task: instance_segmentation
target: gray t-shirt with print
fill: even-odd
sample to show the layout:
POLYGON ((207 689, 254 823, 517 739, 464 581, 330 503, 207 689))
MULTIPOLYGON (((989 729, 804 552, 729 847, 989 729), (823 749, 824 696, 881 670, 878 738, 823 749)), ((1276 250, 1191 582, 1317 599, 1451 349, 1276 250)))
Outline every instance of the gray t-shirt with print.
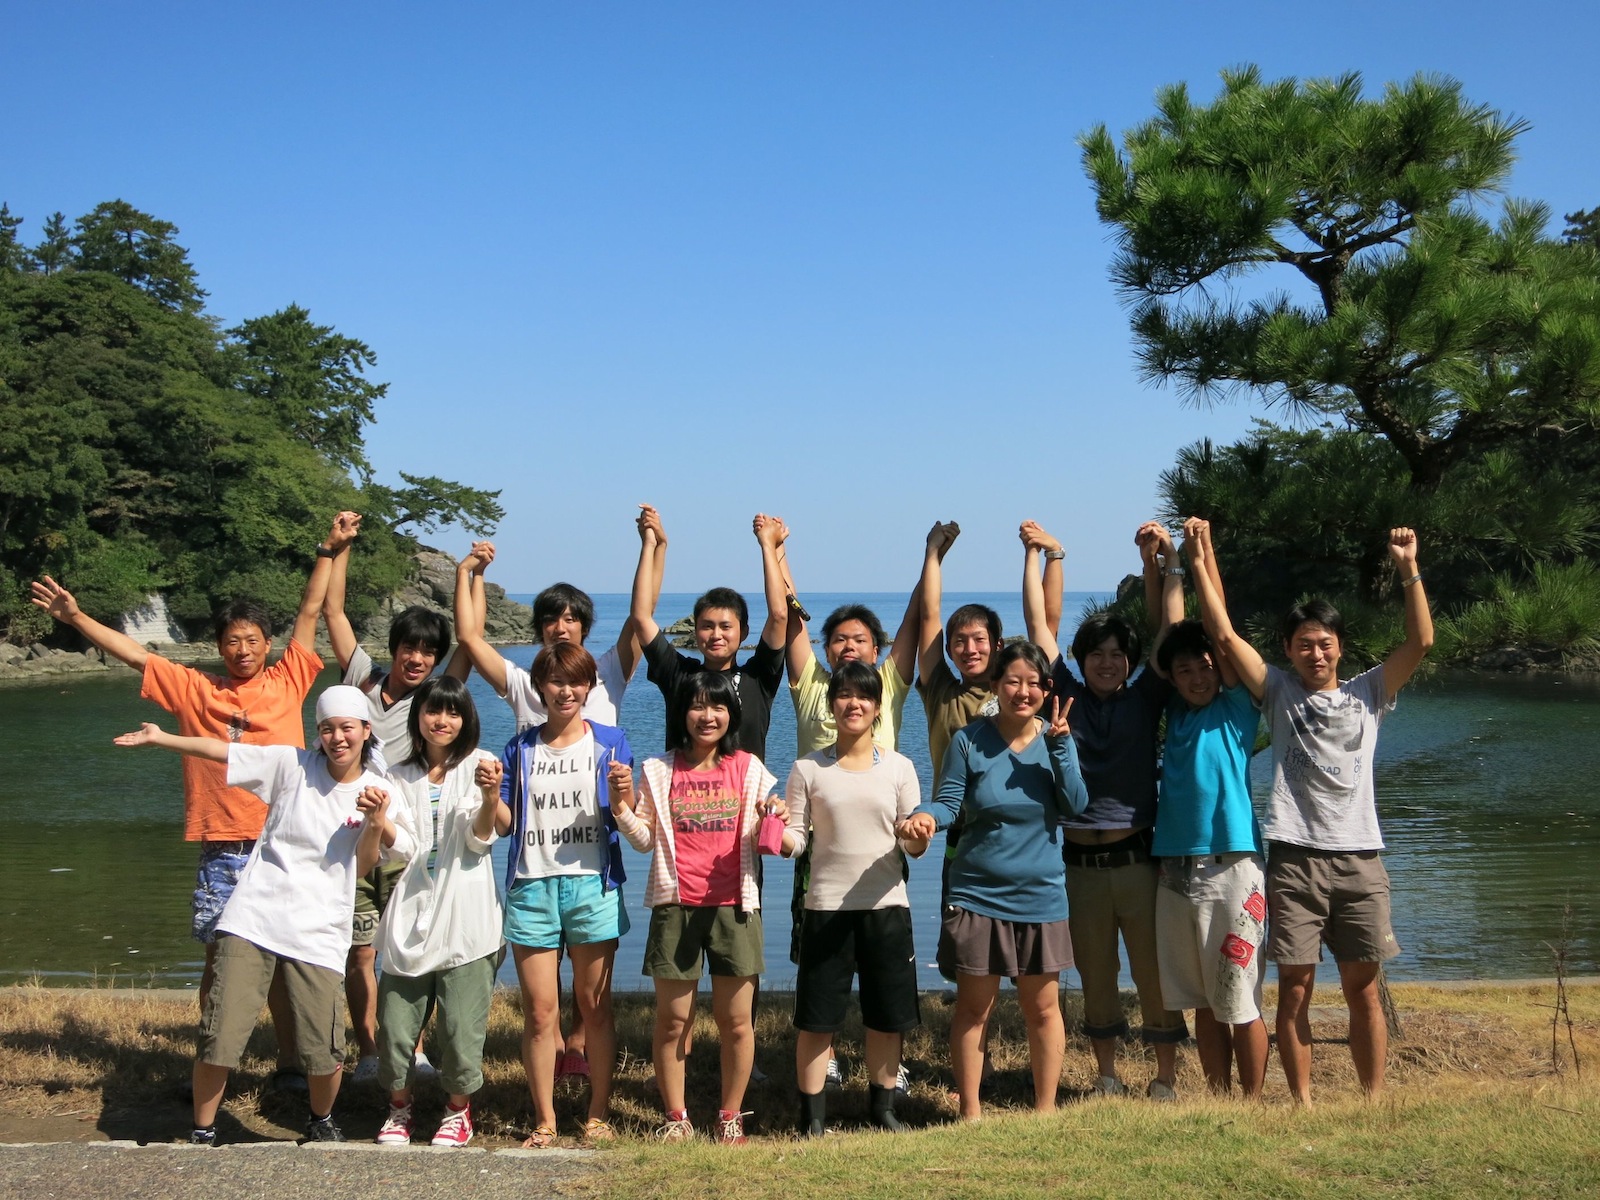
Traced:
POLYGON ((1309 691, 1295 674, 1269 666, 1261 705, 1272 739, 1273 780, 1267 813, 1261 824, 1263 838, 1321 850, 1346 852, 1384 849, 1377 817, 1372 767, 1380 722, 1395 704, 1386 697, 1381 664, 1329 691, 1309 691))
POLYGON ((375 771, 382 773, 389 765, 401 763, 411 752, 408 722, 415 691, 391 705, 385 706, 382 690, 390 668, 377 666, 365 650, 357 645, 341 679, 341 683, 360 688, 368 699, 373 733, 379 743, 370 764, 375 771))

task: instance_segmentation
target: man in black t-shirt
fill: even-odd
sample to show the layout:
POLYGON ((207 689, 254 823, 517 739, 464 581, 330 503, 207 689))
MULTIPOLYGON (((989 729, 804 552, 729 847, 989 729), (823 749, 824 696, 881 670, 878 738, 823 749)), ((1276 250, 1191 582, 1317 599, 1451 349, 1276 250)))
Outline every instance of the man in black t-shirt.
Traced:
MULTIPOLYGON (((734 589, 720 587, 709 590, 696 601, 693 612, 695 642, 705 661, 678 652, 656 622, 653 613, 655 598, 651 580, 635 576, 631 610, 646 661, 648 678, 668 699, 684 677, 703 670, 730 673, 740 701, 741 716, 737 739, 738 747, 764 760, 772 705, 784 674, 787 601, 779 556, 781 521, 758 515, 754 524, 762 548, 764 585, 768 610, 760 641, 752 655, 741 665, 736 658, 741 644, 749 632, 748 605, 734 589)), ((666 539, 658 512, 650 505, 641 505, 639 529, 647 544, 656 543, 659 558, 663 558, 666 539)))

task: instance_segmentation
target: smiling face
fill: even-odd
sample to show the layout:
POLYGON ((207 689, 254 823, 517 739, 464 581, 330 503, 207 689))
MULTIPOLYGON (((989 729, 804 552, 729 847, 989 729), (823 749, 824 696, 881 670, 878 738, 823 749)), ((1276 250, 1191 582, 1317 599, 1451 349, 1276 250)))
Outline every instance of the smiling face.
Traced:
POLYGON ((702 610, 695 622, 695 640, 708 666, 717 670, 724 669, 736 657, 741 639, 741 631, 737 612, 731 608, 709 607, 702 610))
POLYGON ((573 679, 558 668, 551 671, 539 690, 550 719, 561 723, 580 715, 591 689, 591 684, 585 679, 573 679))
POLYGON ((563 609, 560 614, 542 623, 541 630, 541 639, 543 644, 548 646, 558 642, 568 642, 581 645, 583 641, 583 628, 581 622, 569 607, 563 609))
POLYGON ((690 704, 686 719, 687 733, 692 744, 702 751, 715 749, 728 731, 730 716, 726 705, 712 702, 704 697, 698 697, 690 704))
POLYGON ((1343 650, 1338 635, 1319 622, 1305 621, 1299 625, 1285 642, 1285 653, 1303 684, 1310 690, 1328 690, 1338 687, 1337 667, 1343 650))
POLYGON ((271 644, 270 639, 256 623, 245 621, 236 621, 227 626, 217 640, 218 652, 230 677, 240 681, 252 679, 265 669, 271 644))
POLYGON ((402 642, 395 652, 391 673, 391 680, 398 685, 397 690, 407 693, 417 688, 431 676, 437 664, 437 652, 431 647, 418 642, 402 642))
POLYGON ((425 742, 432 746, 448 749, 460 735, 463 724, 463 718, 459 712, 441 706, 428 708, 422 712, 419 722, 419 730, 425 742))
POLYGON ((1171 681, 1180 697, 1193 708, 1203 708, 1214 700, 1219 692, 1221 680, 1209 654, 1179 653, 1173 655, 1169 672, 1171 681))
POLYGON ((330 773, 336 778, 342 779, 360 769, 363 749, 370 735, 370 723, 351 717, 331 717, 319 723, 317 729, 323 751, 328 761, 330 773))
POLYGON ((949 654, 966 682, 979 682, 986 678, 989 672, 995 649, 986 624, 980 620, 960 627, 951 636, 949 642, 949 654))
POLYGON ((829 634, 825 648, 825 656, 831 669, 836 669, 843 661, 859 661, 871 664, 876 662, 878 650, 871 631, 864 622, 854 619, 840 621, 829 634))
POLYGON ((1046 686, 1035 665, 1023 658, 1015 658, 1003 668, 994 688, 1001 714, 1012 719, 1025 720, 1039 714, 1045 700, 1046 686))
POLYGON ((858 736, 870 733, 880 712, 878 703, 863 695, 847 690, 842 690, 834 698, 831 705, 837 731, 842 735, 858 736))
POLYGON ((1082 667, 1085 683, 1096 695, 1105 698, 1115 693, 1125 684, 1132 669, 1127 654, 1115 636, 1108 636, 1085 655, 1082 667))

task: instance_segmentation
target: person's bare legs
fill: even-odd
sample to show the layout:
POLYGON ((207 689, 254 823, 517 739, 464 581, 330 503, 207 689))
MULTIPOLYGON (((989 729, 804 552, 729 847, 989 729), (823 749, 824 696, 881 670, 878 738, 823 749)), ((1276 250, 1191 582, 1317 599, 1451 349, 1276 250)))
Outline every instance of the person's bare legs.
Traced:
POLYGON ((734 977, 712 976, 713 1015, 720 1033, 721 1107, 725 1112, 740 1112, 754 1060, 755 1042, 753 1023, 753 1011, 757 982, 757 976, 734 977))
POLYGON ((1259 1099, 1263 1089, 1269 1053, 1269 1042, 1264 1020, 1258 1017, 1253 1021, 1231 1026, 1231 1039, 1234 1056, 1237 1062, 1239 1079, 1243 1094, 1248 1099, 1259 1099))
POLYGON ((377 1055, 377 1011, 376 950, 373 945, 351 947, 348 953, 345 977, 345 991, 352 1025, 360 1057, 367 1058, 377 1055))
POLYGON ((1232 1091, 1232 1063, 1233 1049, 1232 1026, 1217 1021, 1211 1008, 1196 1008, 1194 1016, 1194 1032, 1198 1055, 1208 1087, 1214 1094, 1225 1095, 1232 1091))
POLYGON ((195 1128, 203 1129, 213 1125, 222 1101, 230 1068, 204 1063, 197 1058, 194 1064, 192 1078, 193 1100, 193 1119, 195 1128))
POLYGON ((556 1120, 553 1101, 555 1056, 555 1032, 559 1024, 558 957, 554 949, 539 949, 513 944, 513 953, 524 1013, 522 1056, 537 1126, 554 1128, 556 1120))
POLYGON ((1177 1044, 1169 1042, 1157 1042, 1153 1046, 1157 1062, 1157 1081, 1165 1084, 1170 1087, 1176 1087, 1177 1044))
POLYGON ((951 1059, 959 1097, 961 1120, 974 1121, 981 1119, 980 1089, 983 1064, 984 1036, 999 990, 1001 976, 958 973, 956 981, 957 992, 950 1030, 951 1059))
POLYGON ((1054 1111, 1065 1047, 1065 1034, 1060 1002, 1058 973, 1019 976, 1016 981, 1019 1002, 1027 1030, 1035 1092, 1035 1111, 1054 1111))
MULTIPOLYGON (((832 1046, 832 1034, 801 1030, 797 1032, 796 1053, 796 1077, 798 1090, 803 1094, 814 1095, 823 1091, 826 1085, 827 1066, 832 1046)), ((869 1047, 872 1033, 868 1031, 869 1047)))
MULTIPOLYGON (((881 1087, 894 1089, 897 1085, 903 1045, 903 1035, 896 1032, 888 1032, 866 1029, 864 1044, 865 1059, 870 1081, 881 1087)), ((827 1052, 822 1058, 824 1079, 826 1071, 827 1052)))
POLYGON ((665 1111, 670 1114, 686 1109, 685 1096, 686 1059, 688 1051, 688 1032, 693 1022, 698 980, 680 980, 655 978, 656 1007, 653 1056, 657 1086, 665 1111))
POLYGON ((1383 1090, 1388 1036, 1387 1023, 1382 1010, 1377 979, 1379 964, 1375 962, 1340 962, 1339 967, 1341 984, 1349 1011, 1349 1047, 1361 1085, 1370 1098, 1383 1090))
MULTIPOLYGON (((1302 1104, 1310 1104, 1310 1075, 1312 1055, 1309 1014, 1315 979, 1315 965, 1289 965, 1279 963, 1279 997, 1276 1020, 1277 1044, 1287 1084, 1293 1097, 1302 1104)), ((1352 1050, 1354 1048, 1352 1018, 1352 1050)))
MULTIPOLYGON (((594 1052, 591 1060, 589 1118, 607 1121, 615 1063, 615 1038, 612 1002, 612 978, 616 938, 602 942, 569 946, 569 953, 572 964, 575 1011, 582 1023, 577 1029, 586 1030, 594 1052)), ((567 1041, 568 1052, 573 1049, 570 1036, 567 1041)))

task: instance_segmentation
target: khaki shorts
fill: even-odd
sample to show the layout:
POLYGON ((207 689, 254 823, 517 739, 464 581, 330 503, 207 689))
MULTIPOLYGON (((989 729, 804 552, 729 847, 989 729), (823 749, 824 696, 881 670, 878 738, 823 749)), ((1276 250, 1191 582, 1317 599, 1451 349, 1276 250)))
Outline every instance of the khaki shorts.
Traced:
POLYGON ((1269 843, 1267 894, 1269 910, 1268 958, 1284 966, 1313 965, 1321 961, 1324 943, 1338 962, 1382 962, 1401 952, 1390 924, 1390 884, 1379 851, 1342 852, 1322 851, 1280 842, 1269 843))
POLYGON ((762 918, 760 912, 742 912, 733 906, 697 907, 669 904, 652 909, 642 974, 656 979, 699 980, 704 960, 711 975, 738 978, 757 976, 764 971, 762 918))
POLYGON ((324 1076, 338 1069, 343 1060, 343 973, 280 956, 235 935, 222 932, 215 943, 214 979, 202 1013, 198 1059, 207 1064, 234 1070, 239 1063, 266 999, 275 971, 283 972, 299 1064, 307 1076, 324 1076))
POLYGON ((371 946, 375 940, 380 921, 399 878, 408 864, 404 863, 381 864, 357 880, 352 927, 352 946, 371 946))

